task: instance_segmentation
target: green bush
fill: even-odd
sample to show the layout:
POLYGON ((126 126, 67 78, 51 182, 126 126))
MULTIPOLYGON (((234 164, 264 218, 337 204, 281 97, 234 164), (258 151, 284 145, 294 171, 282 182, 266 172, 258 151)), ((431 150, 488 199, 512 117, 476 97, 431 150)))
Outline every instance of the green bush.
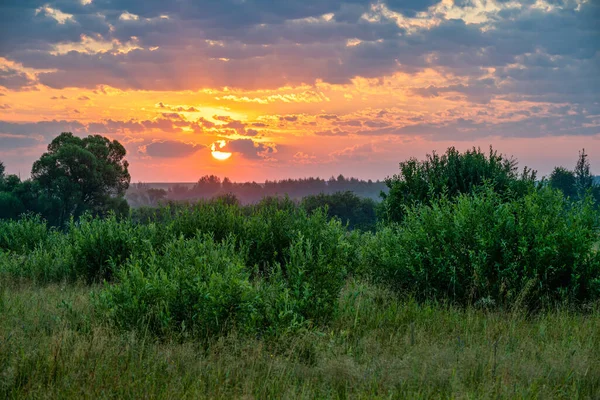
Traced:
POLYGON ((26 253, 43 244, 48 239, 49 229, 45 221, 38 216, 32 215, 27 215, 18 220, 0 220, 0 250, 16 252, 17 253, 26 253))
POLYGON ((257 291, 249 282, 249 274, 244 265, 242 256, 236 249, 232 239, 216 243, 211 236, 204 235, 196 238, 186 239, 182 237, 169 243, 159 252, 153 250, 131 257, 117 273, 118 284, 106 285, 104 290, 97 296, 96 303, 100 310, 120 327, 130 329, 146 329, 157 334, 189 332, 194 335, 204 337, 226 332, 235 327, 244 330, 252 330, 258 301, 257 291))
POLYGON ((343 286, 347 275, 344 263, 345 259, 343 249, 339 248, 345 246, 339 239, 331 238, 333 242, 317 244, 299 234, 297 239, 291 244, 289 260, 286 266, 286 278, 293 297, 297 301, 298 313, 308 319, 319 322, 324 322, 331 318, 336 309, 338 297, 343 286))
POLYGON ((118 220, 114 214, 102 219, 84 215, 78 222, 71 221, 68 235, 71 245, 75 274, 89 282, 107 280, 111 280, 116 268, 136 251, 143 252, 152 247, 151 237, 144 237, 143 233, 151 230, 136 227, 128 220, 118 220))
POLYGON ((590 200, 570 205, 559 192, 546 188, 517 199, 506 202, 491 188, 487 187, 473 194, 459 196, 455 202, 443 199, 428 206, 419 206, 408 210, 404 221, 401 225, 384 229, 369 237, 364 246, 364 258, 376 279, 386 282, 400 292, 410 292, 419 298, 446 299, 462 304, 491 303, 502 305, 525 301, 532 307, 563 301, 579 302, 597 299, 600 294, 600 256, 593 248, 598 239, 597 230, 598 215, 594 211, 590 200))
POLYGON ((420 204, 430 204, 444 196, 449 199, 453 199, 462 194, 469 194, 485 183, 496 192, 508 198, 523 196, 531 191, 534 187, 536 172, 525 167, 519 175, 516 160, 507 158, 490 148, 488 156, 478 148, 474 148, 463 153, 458 152, 454 147, 449 147, 444 155, 440 156, 434 152, 423 161, 419 161, 413 158, 400 163, 400 173, 384 180, 389 190, 388 194, 382 192, 383 200, 380 211, 383 218, 389 222, 402 222, 407 208, 420 204))
POLYGON ((25 278, 37 283, 44 283, 64 281, 73 281, 77 279, 77 275, 73 268, 74 265, 73 256, 68 238, 64 234, 54 231, 49 231, 44 241, 30 251, 21 253, 9 252, 4 253, 0 251, 0 274, 4 274, 12 277, 25 278))

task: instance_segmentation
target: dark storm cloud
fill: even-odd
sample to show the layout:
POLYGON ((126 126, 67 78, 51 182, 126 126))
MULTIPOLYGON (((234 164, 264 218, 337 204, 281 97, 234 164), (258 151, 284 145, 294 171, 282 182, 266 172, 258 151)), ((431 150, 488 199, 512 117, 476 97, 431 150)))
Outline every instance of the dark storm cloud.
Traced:
POLYGON ((139 151, 151 157, 162 157, 166 158, 181 157, 186 157, 193 154, 206 146, 201 145, 186 143, 178 141, 157 141, 141 147, 139 151))

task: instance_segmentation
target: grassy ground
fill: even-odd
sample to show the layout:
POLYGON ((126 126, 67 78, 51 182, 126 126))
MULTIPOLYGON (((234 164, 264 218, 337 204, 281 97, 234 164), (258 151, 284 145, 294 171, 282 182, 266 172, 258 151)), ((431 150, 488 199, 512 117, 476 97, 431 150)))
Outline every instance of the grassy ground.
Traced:
POLYGON ((0 398, 384 398, 583 398, 600 399, 600 310, 596 308, 585 314, 559 310, 529 317, 517 312, 491 312, 473 309, 463 310, 441 305, 424 305, 396 298, 384 290, 362 283, 350 282, 341 294, 339 314, 331 325, 270 339, 232 335, 205 345, 189 340, 158 342, 144 333, 118 332, 95 319, 90 302, 90 286, 58 286, 38 287, 26 284, 4 283, 0 289, 0 398))

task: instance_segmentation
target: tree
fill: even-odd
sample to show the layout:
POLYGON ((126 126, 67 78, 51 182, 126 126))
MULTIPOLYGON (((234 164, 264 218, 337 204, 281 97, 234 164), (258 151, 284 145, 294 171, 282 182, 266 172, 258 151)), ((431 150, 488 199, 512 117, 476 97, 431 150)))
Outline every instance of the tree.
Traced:
POLYGON ((376 204, 372 199, 366 198, 362 198, 350 191, 338 192, 331 194, 327 194, 321 193, 317 195, 313 195, 305 196, 302 200, 303 207, 310 213, 314 212, 317 208, 327 208, 328 217, 337 217, 351 229, 374 230, 376 225, 376 204))
POLYGON ((522 195, 528 192, 534 185, 536 172, 524 167, 523 173, 519 174, 516 161, 505 157, 495 151, 491 147, 487 156, 478 148, 474 148, 465 152, 461 153, 452 146, 441 156, 435 153, 428 155, 423 162, 413 158, 400 163, 400 174, 387 178, 385 182, 389 189, 389 193, 380 193, 383 198, 382 207, 383 217, 389 221, 398 222, 402 220, 407 207, 422 203, 429 204, 434 200, 444 195, 451 199, 462 193, 470 193, 477 187, 487 182, 495 192, 502 194, 522 195))
POLYGON ((130 175, 128 171, 128 163, 124 158, 126 154, 125 148, 116 140, 111 141, 107 138, 99 135, 91 135, 85 138, 79 138, 68 132, 63 132, 48 145, 48 151, 42 155, 40 159, 33 164, 32 175, 33 181, 38 184, 44 195, 55 204, 54 216, 60 225, 71 215, 77 217, 86 211, 102 215, 111 210, 122 212, 126 207, 126 203, 123 197, 130 183, 130 175))
POLYGON ((3 163, 3 162, 0 161, 0 183, 4 178, 5 171, 5 167, 3 163))
POLYGON ((549 179, 549 183, 552 188, 561 190, 565 196, 570 198, 575 199, 577 195, 576 181, 576 177, 574 172, 567 169, 563 167, 555 167, 549 179))
POLYGON ((594 185, 594 178, 590 171, 590 164, 587 158, 589 156, 585 153, 585 149, 581 149, 583 150, 579 153, 579 157, 575 169, 574 173, 575 179, 575 186, 577 194, 579 198, 583 198, 589 190, 593 189, 594 185))
POLYGON ((167 195, 167 191, 163 189, 159 188, 150 188, 146 190, 147 194, 151 204, 157 204, 165 199, 167 195))
POLYGON ((201 177, 198 181, 194 186, 193 191, 198 194, 209 197, 218 191, 221 187, 221 179, 214 175, 206 175, 201 177))

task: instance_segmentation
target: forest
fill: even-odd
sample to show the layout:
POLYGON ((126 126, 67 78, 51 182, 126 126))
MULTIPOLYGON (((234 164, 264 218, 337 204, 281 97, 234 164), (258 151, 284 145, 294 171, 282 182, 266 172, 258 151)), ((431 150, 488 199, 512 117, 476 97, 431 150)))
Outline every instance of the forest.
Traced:
POLYGON ((582 149, 572 169, 557 166, 547 178, 492 149, 449 150, 399 162, 399 172, 378 183, 342 178, 265 182, 251 200, 240 201, 241 185, 207 175, 190 188, 173 187, 169 190, 139 185, 136 198, 152 199, 131 207, 125 198, 131 182, 124 146, 101 136, 78 137, 65 132, 52 141, 26 181, 0 171, 0 391, 2 397, 324 398, 596 398, 600 392, 600 188, 592 173, 588 155, 582 149), (367 194, 381 185, 377 199, 367 194), (309 186, 317 189, 300 197, 309 186))

